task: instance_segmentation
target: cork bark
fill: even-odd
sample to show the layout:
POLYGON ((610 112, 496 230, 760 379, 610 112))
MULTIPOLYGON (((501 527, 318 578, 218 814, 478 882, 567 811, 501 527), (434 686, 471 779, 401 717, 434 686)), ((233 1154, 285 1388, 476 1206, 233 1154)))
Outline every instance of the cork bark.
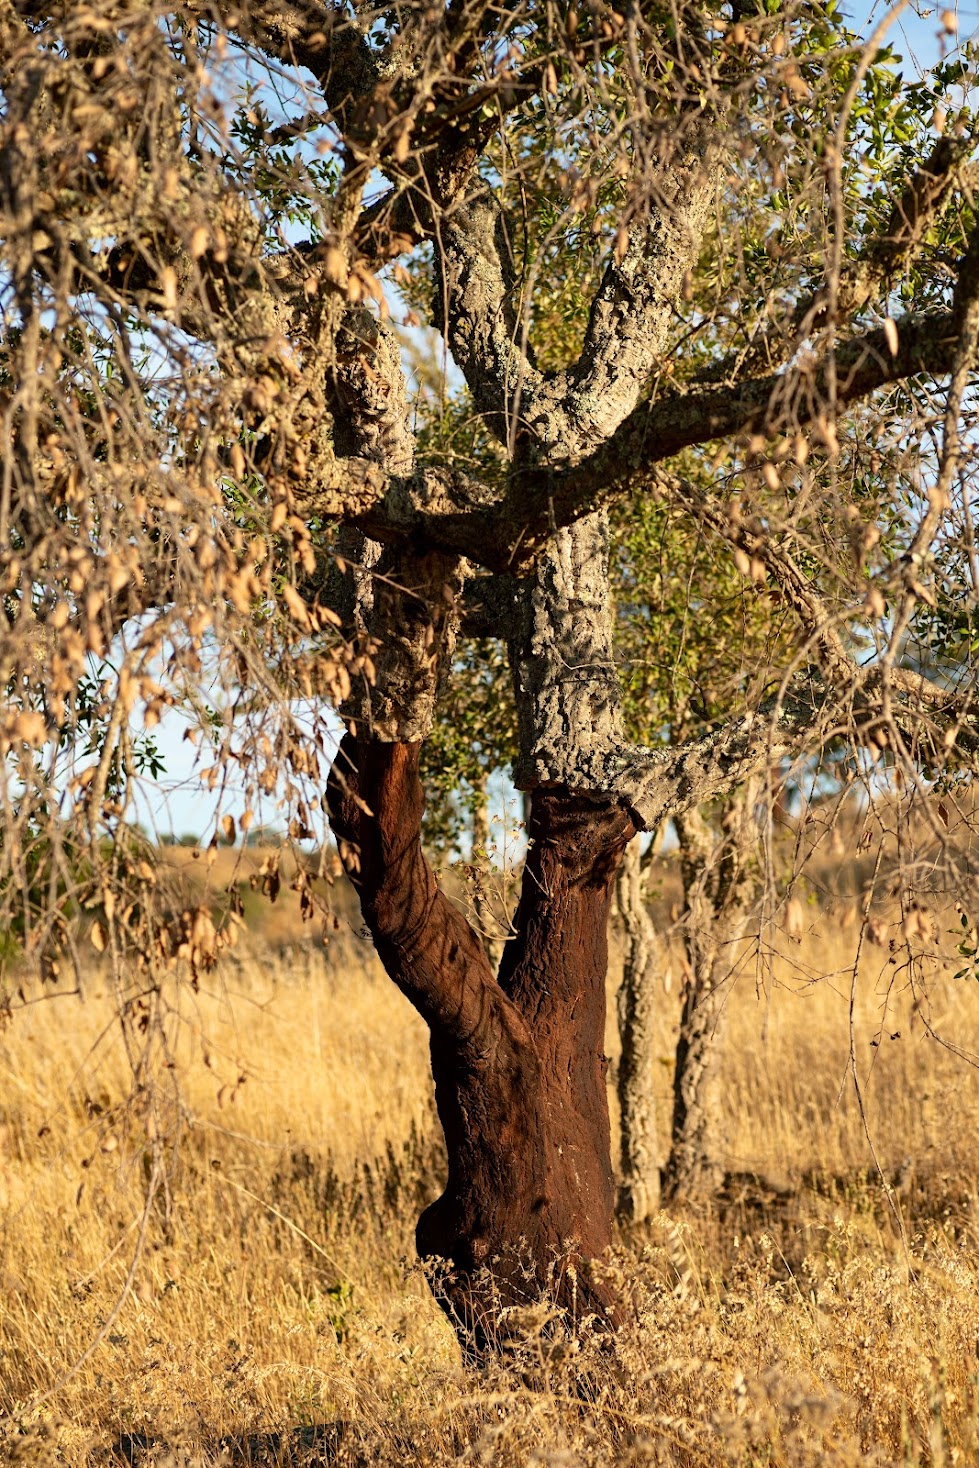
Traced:
MULTIPOLYGON (((790 438, 813 427, 828 450, 833 417, 891 382, 951 376, 940 478, 918 529, 881 584, 897 607, 891 630, 907 626, 961 459, 958 422, 979 347, 979 231, 950 277, 951 302, 889 318, 891 283, 909 274, 919 242, 935 236, 944 199, 962 196, 970 139, 942 139, 896 195, 881 237, 834 232, 838 261, 806 261, 807 289, 766 292, 767 324, 728 317, 734 287, 727 247, 700 273, 716 200, 733 187, 724 156, 751 159, 750 98, 780 93, 774 26, 724 28, 693 12, 594 6, 521 11, 467 4, 375 10, 323 0, 186 0, 205 49, 241 46, 298 84, 285 89, 306 114, 268 131, 271 167, 294 139, 298 165, 324 124, 339 172, 315 200, 315 170, 300 168, 318 226, 307 241, 273 237, 259 145, 245 168, 222 169, 221 149, 195 147, 193 116, 209 85, 192 64, 178 87, 174 48, 139 105, 116 109, 117 134, 140 132, 131 190, 114 154, 92 151, 91 107, 54 106, 44 76, 87 60, 99 8, 21 3, 0 8, 9 145, 0 155, 0 196, 9 224, 14 309, 29 349, 14 444, 16 542, 41 545, 56 522, 41 516, 74 436, 101 499, 110 467, 112 503, 143 483, 141 456, 113 450, 114 411, 43 439, 31 347, 52 304, 95 299, 124 338, 132 323, 165 321, 175 363, 221 383, 220 412, 180 411, 153 474, 189 457, 212 486, 188 532, 217 531, 227 454, 243 495, 227 495, 226 555, 247 582, 253 497, 270 544, 304 518, 344 565, 328 589, 361 680, 341 712, 347 727, 328 785, 332 826, 385 967, 426 1019, 450 1166, 445 1191, 419 1222, 419 1247, 442 1265, 440 1295, 473 1349, 485 1349, 496 1327, 494 1295, 511 1304, 546 1286, 573 1313, 609 1307, 589 1265, 608 1243, 613 1196, 602 1048, 607 913, 617 870, 634 833, 676 820, 690 853, 700 850, 694 812, 810 742, 870 740, 882 718, 926 769, 979 750, 979 711, 970 692, 897 664, 898 635, 887 657, 865 664, 844 640, 839 569, 797 556, 799 515, 736 525, 728 475, 709 492, 656 465, 726 435, 790 438), (711 733, 673 749, 635 749, 623 736, 613 652, 606 507, 642 490, 754 563, 801 632, 799 686, 743 686, 751 706, 711 733), (482 596, 509 648, 520 720, 515 779, 528 798, 531 841, 515 929, 494 975, 478 936, 442 895, 421 850, 418 757, 452 661, 470 565, 500 577, 497 593, 482 596), (545 237, 517 239, 514 202, 535 176, 536 141, 549 132, 569 184, 568 241, 581 226, 572 179, 615 184, 616 219, 596 195, 595 223, 615 229, 576 360, 544 372, 534 359, 535 269, 546 269, 545 237), (495 452, 413 430, 399 337, 384 321, 383 269, 422 244, 430 253, 433 315, 495 452), (54 186, 65 136, 82 168, 67 228, 54 186), (609 130, 605 82, 621 69, 627 109, 609 130), (714 279, 720 316, 695 289, 714 279), (730 318, 734 353, 717 357, 730 318)), ((720 852, 686 870, 688 974, 667 1188, 689 1192, 701 1163, 717 1158, 715 1061, 740 911, 729 832, 720 852)), ((653 1159, 638 1113, 648 1093, 649 966, 637 926, 625 996, 633 1139, 627 1166, 651 1191, 653 1159)), ((151 575, 134 577, 101 626, 86 609, 93 651, 129 619, 182 602, 151 513, 151 575)), ((10 594, 43 610, 31 561, 8 558, 10 594)), ((240 595, 264 619, 275 595, 274 581, 240 595)), ((111 7, 104 38, 134 35, 126 7, 111 7)), ((629 867, 624 911, 640 913, 629 867)), ((193 53, 192 24, 178 66, 193 53)))
POLYGON ((619 751, 618 704, 607 602, 607 541, 604 520, 573 529, 553 559, 560 576, 528 596, 524 587, 509 590, 516 660, 526 679, 521 735, 536 757, 530 769, 529 847, 513 929, 495 977, 480 936, 440 890, 420 845, 424 798, 417 769, 460 613, 462 569, 456 559, 389 548, 373 566, 360 565, 357 619, 377 647, 377 676, 337 753, 327 793, 331 825, 381 962, 429 1025, 437 1107, 447 1146, 448 1174, 444 1191, 418 1220, 418 1252, 433 1265, 433 1284, 467 1354, 475 1359, 499 1344, 509 1309, 545 1296, 576 1322, 588 1315, 604 1329, 615 1321, 615 1303, 593 1264, 610 1244, 614 1193, 604 1051, 608 918, 618 864, 637 828, 624 802, 601 791, 606 761, 619 751), (594 755, 593 790, 581 789, 580 772, 594 755), (593 697, 597 678, 605 696, 593 697))
POLYGON ((422 850, 420 834, 424 798, 418 772, 420 744, 346 736, 338 752, 328 790, 331 822, 381 962, 429 1025, 437 1108, 447 1144, 448 1172, 445 1190, 419 1219, 416 1238, 420 1255, 433 1264, 434 1287, 468 1354, 477 1357, 501 1343, 508 1308, 546 1297, 578 1321, 589 1315, 602 1329, 615 1322, 615 1302, 593 1265, 610 1243, 613 1193, 604 1047, 607 920, 616 868, 635 827, 617 804, 597 805, 564 792, 534 792, 529 850, 515 926, 495 979, 478 935, 441 891, 422 850))
POLYGON ((614 658, 608 571, 608 518, 601 512, 555 534, 533 577, 518 583, 509 630, 510 657, 519 721, 519 751, 513 773, 518 789, 557 784, 584 791, 606 792, 614 787, 615 774, 623 761, 624 742, 621 724, 621 698, 614 658))
MULTIPOLYGON (((614 1319, 613 1303, 592 1266, 610 1243, 614 1201, 604 1044, 608 917, 618 868, 647 811, 690 799, 710 778, 729 780, 740 744, 704 746, 678 765, 626 742, 614 654, 607 515, 601 508, 550 534, 523 575, 501 578, 492 601, 498 630, 507 640, 519 720, 515 783, 530 797, 529 848, 513 929, 495 978, 480 937, 440 893, 420 845, 422 794, 417 778, 418 747, 431 725, 441 674, 450 663, 465 565, 434 549, 422 556, 396 540, 379 556, 363 589, 360 622, 377 647, 377 673, 338 755, 330 785, 331 822, 383 964, 429 1024, 436 1101, 449 1155, 446 1187, 417 1224, 418 1251, 436 1264, 436 1290, 468 1353, 482 1354, 498 1337, 505 1308, 545 1293, 574 1316, 614 1319)), ((444 221, 439 241, 447 333, 480 410, 526 473, 577 463, 634 409, 667 335, 684 271, 696 260, 714 188, 709 161, 694 150, 664 170, 666 206, 633 231, 624 259, 610 264, 593 308, 582 356, 567 372, 544 379, 516 344, 514 278, 505 226, 491 199, 476 197, 444 221)), ((654 1206, 657 1169, 642 1127, 649 1127, 648 1046, 650 991, 640 953, 630 1003, 633 1195, 654 1206)), ((380 393, 380 409, 351 450, 376 462, 391 442, 396 399, 380 393)), ((363 332, 371 369, 383 359, 382 346, 363 332)), ((345 365, 346 381, 356 380, 356 361, 345 365)))

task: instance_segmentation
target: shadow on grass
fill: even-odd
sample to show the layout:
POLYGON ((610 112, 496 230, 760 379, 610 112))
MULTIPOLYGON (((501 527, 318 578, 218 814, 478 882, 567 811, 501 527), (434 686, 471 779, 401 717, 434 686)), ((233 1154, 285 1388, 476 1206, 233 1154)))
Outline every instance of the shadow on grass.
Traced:
MULTIPOLYGON (((181 1468, 206 1464, 225 1468, 317 1468, 338 1463, 348 1426, 343 1420, 313 1426, 296 1428, 288 1432, 222 1437, 213 1443, 200 1445, 191 1450, 142 1433, 125 1434, 113 1445, 111 1462, 137 1468, 181 1468)), ((344 1462, 357 1462, 349 1457, 344 1454, 344 1462)))

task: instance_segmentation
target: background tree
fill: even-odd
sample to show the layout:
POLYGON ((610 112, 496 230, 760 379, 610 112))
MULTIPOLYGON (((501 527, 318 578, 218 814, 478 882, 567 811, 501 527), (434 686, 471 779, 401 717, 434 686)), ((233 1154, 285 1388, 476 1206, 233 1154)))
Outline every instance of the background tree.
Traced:
MULTIPOLYGON (((680 953, 671 956, 669 934, 657 931, 647 910, 646 887, 658 841, 642 856, 636 846, 623 865, 617 894, 627 940, 618 1005, 622 1057, 618 1077, 622 1156, 618 1213, 636 1222, 657 1209, 662 1162, 668 1200, 712 1195, 723 1179, 725 1151, 718 1106, 717 1075, 729 988, 749 918, 757 916, 761 894, 758 815, 769 809, 773 792, 757 774, 702 811, 693 807, 670 822, 682 894, 674 938, 680 953), (656 1133, 658 1055, 653 1030, 662 984, 675 956, 680 960, 682 1003, 672 1077, 673 1101, 668 1154, 661 1159, 656 1133)), ((792 658, 791 625, 782 606, 761 591, 705 536, 701 527, 659 506, 645 506, 638 498, 618 515, 616 598, 618 611, 618 652, 623 678, 627 724, 634 738, 644 743, 683 742, 709 733, 739 701, 748 682, 764 688, 792 658)), ((771 784, 781 790, 779 770, 771 784)))
MULTIPOLYGON (((807 770, 847 749, 854 770, 885 752, 910 789, 970 769, 977 743, 968 659, 951 680, 927 676, 904 657, 949 543, 972 578, 972 525, 960 473, 972 425, 969 389, 979 327, 979 253, 970 193, 969 54, 907 89, 878 45, 852 36, 834 6, 767 8, 451 4, 377 12, 310 1, 144 7, 3 2, 0 18, 4 103, 0 200, 4 261, 3 675, 6 687, 1 892, 21 918, 24 950, 58 965, 71 945, 62 893, 99 912, 91 933, 114 965, 137 1084, 147 1096, 151 1049, 169 1044, 159 968, 184 962, 193 982, 233 933, 200 911, 168 915, 128 821, 153 722, 170 701, 194 710, 211 789, 241 771, 250 819, 262 793, 279 795, 297 840, 317 825, 331 701, 348 724, 328 781, 329 817, 383 965, 427 1021, 449 1181, 417 1226, 420 1253, 442 1265, 435 1287, 470 1347, 495 1340, 504 1308, 546 1290, 573 1315, 614 1316, 614 1300, 593 1264, 610 1240, 613 1194, 603 1046, 608 911, 621 856, 634 836, 712 804, 779 763, 807 770), (608 512, 637 494, 689 522, 794 619, 797 641, 771 681, 744 676, 709 733, 643 748, 627 738, 612 630, 608 512), (530 795, 529 849, 511 935, 495 975, 478 935, 440 891, 422 849, 421 752, 467 616, 495 616, 512 671, 518 746, 514 782, 530 795), (494 472, 466 472, 455 455, 416 439, 383 276, 416 250, 429 266, 424 308, 466 382, 478 430, 497 443, 494 472), (565 300, 579 338, 566 358, 537 323, 565 300), (872 399, 873 439, 844 447, 850 413, 872 399), (681 456, 708 445, 715 476, 705 481, 681 456), (73 765, 80 730, 93 762, 73 765)), ((946 881, 969 877, 968 854, 947 847, 946 881)))

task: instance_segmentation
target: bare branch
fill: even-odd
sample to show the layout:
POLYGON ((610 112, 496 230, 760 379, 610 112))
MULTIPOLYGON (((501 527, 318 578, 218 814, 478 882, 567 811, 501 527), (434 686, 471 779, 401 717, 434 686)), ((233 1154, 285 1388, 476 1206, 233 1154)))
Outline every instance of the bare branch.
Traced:
MULTIPOLYGON (((720 505, 697 485, 678 476, 661 474, 659 481, 674 503, 763 567, 768 578, 795 613, 806 641, 805 651, 817 664, 827 690, 836 693, 838 704, 868 737, 881 734, 881 727, 888 725, 922 745, 925 736, 937 745, 948 735, 968 751, 979 747, 976 731, 979 705, 975 699, 908 669, 895 668, 891 657, 869 664, 859 664, 839 629, 847 619, 868 615, 863 605, 833 614, 820 592, 800 568, 792 553, 789 532, 772 532, 756 528, 720 505)), ((895 649, 898 639, 891 636, 890 647, 895 649)), ((911 591, 912 604, 918 599, 911 591)))
POLYGON ((901 559, 898 567, 902 583, 902 595, 895 613, 885 664, 891 666, 922 591, 919 578, 938 527, 952 505, 952 492, 960 461, 960 419, 965 395, 979 355, 979 230, 975 230, 960 269, 952 310, 959 330, 945 412, 943 439, 937 480, 928 490, 926 511, 922 516, 906 553, 901 559))
MULTIPOLYGON (((488 569, 517 571, 533 562, 550 533, 639 487, 657 485, 656 465, 687 447, 741 432, 773 435, 825 421, 824 366, 797 369, 744 383, 738 388, 672 395, 638 407, 606 444, 576 467, 556 472, 528 469, 515 472, 506 503, 486 506, 485 493, 460 473, 430 469, 412 481, 389 481, 374 465, 367 475, 352 461, 346 461, 355 482, 347 488, 344 465, 337 461, 308 496, 309 507, 355 519, 379 540, 423 531, 438 547, 460 551, 488 569)), ((836 355, 839 404, 858 401, 887 385, 919 375, 939 376, 953 369, 959 327, 953 311, 905 318, 898 324, 898 352, 892 355, 885 332, 877 331, 842 344, 836 355)))
POLYGON ((381 76, 378 60, 367 40, 365 24, 358 24, 343 5, 314 0, 252 0, 245 4, 226 3, 222 0, 206 0, 182 8, 204 20, 211 20, 238 36, 242 41, 287 64, 310 70, 322 87, 335 120, 342 128, 354 124, 356 108, 374 93, 381 76))
POLYGON ((441 212, 455 201, 471 178, 478 158, 505 115, 538 89, 543 62, 515 67, 506 61, 488 76, 478 44, 499 21, 498 14, 481 0, 450 7, 447 16, 435 11, 402 30, 395 43, 380 51, 367 40, 374 13, 352 18, 344 8, 314 0, 295 0, 284 6, 266 3, 242 7, 221 3, 198 5, 198 14, 213 16, 244 41, 289 64, 307 68, 318 80, 349 159, 355 159, 362 180, 378 169, 394 182, 392 192, 363 210, 353 228, 358 253, 375 267, 434 234, 441 212))
POLYGON ((808 703, 803 692, 798 701, 787 701, 769 713, 748 713, 718 730, 675 748, 660 750, 633 750, 624 760, 612 792, 625 801, 637 823, 645 830, 654 830, 663 821, 734 790, 752 775, 786 757, 798 755, 801 739, 819 729, 825 716, 810 694, 808 703))
POLYGON ((832 614, 815 586, 800 568, 793 556, 789 532, 765 530, 745 521, 738 510, 727 505, 687 478, 660 469, 655 480, 657 490, 718 537, 728 541, 751 561, 761 566, 795 613, 807 642, 806 650, 814 655, 827 682, 833 685, 851 685, 857 675, 857 665, 838 630, 838 618, 832 614))

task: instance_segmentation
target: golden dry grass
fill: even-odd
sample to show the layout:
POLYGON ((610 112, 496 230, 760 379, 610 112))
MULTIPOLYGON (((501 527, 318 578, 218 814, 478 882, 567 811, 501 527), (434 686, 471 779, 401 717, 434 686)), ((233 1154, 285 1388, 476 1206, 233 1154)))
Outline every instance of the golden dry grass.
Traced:
MULTIPOLYGON (((930 1036, 929 1023, 962 1047, 979 1050, 979 993, 933 964, 927 1001, 911 995, 885 947, 865 948, 851 1037, 864 1089, 866 1121, 889 1189, 878 1178, 848 1071, 850 975, 856 932, 813 907, 798 938, 776 934, 774 955, 744 964, 732 988, 724 1083, 728 1167, 738 1176, 716 1210, 697 1216, 661 1217, 622 1240, 609 1266, 637 1308, 615 1351, 545 1337, 528 1316, 526 1349, 480 1376, 469 1373, 413 1259, 412 1230, 419 1207, 439 1189, 440 1156, 423 1025, 353 939, 324 956, 310 945, 284 957, 264 950, 220 968, 205 994, 183 993, 174 1035, 181 1101, 170 1113, 180 1143, 127 1286, 151 1162, 134 1106, 117 1110, 133 1081, 100 979, 92 974, 85 1004, 71 997, 28 1004, 0 1038, 0 1461, 89 1465, 126 1432, 165 1440, 176 1463, 217 1462, 219 1438, 343 1422, 342 1462, 489 1465, 963 1463, 979 1461, 979 1282, 975 1070, 930 1036)), ((663 1001, 661 1128, 666 1127, 675 989, 663 1001)))

